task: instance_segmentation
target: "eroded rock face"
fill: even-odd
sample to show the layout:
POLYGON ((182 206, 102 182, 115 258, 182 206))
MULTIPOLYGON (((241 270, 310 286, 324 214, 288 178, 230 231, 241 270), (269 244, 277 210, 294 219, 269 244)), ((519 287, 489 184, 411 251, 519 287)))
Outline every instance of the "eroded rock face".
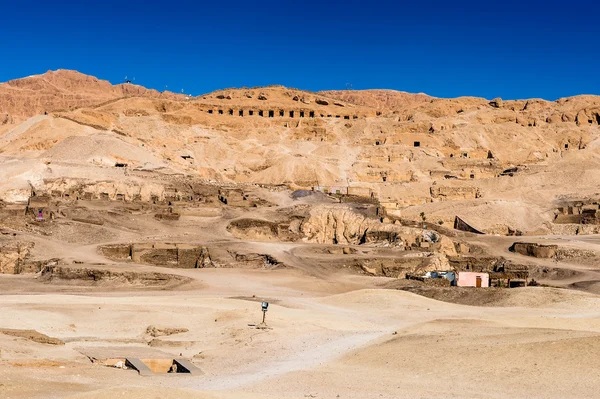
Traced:
POLYGON ((320 207, 312 210, 309 218, 303 223, 302 228, 306 241, 324 244, 358 245, 364 241, 367 232, 374 222, 348 208, 338 207, 320 207))
POLYGON ((377 219, 368 218, 358 213, 350 207, 338 206, 323 206, 312 209, 309 216, 301 226, 305 241, 322 244, 361 245, 361 244, 403 247, 417 246, 422 241, 418 230, 394 224, 383 224, 377 219))

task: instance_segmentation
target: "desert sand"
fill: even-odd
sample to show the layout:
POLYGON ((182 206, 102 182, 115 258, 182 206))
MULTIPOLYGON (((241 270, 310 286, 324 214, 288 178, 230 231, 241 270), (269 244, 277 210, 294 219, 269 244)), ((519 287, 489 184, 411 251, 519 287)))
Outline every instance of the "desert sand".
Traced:
POLYGON ((310 92, 278 86, 224 90, 196 97, 157 92, 130 84, 116 85, 72 71, 61 70, 0 84, 0 397, 5 398, 453 398, 595 398, 600 377, 600 245, 598 137, 600 120, 600 97, 582 96, 558 100, 445 99, 388 90, 310 92), (201 371, 197 374, 156 372, 142 377, 131 364, 116 368, 110 358, 186 359, 201 371), (494 278, 494 288, 454 287, 418 277, 432 271, 487 272, 494 278), (471 231, 455 223, 458 217, 473 227, 471 231), (270 302, 263 326, 262 301, 270 302), (510 281, 525 281, 510 289, 510 281))

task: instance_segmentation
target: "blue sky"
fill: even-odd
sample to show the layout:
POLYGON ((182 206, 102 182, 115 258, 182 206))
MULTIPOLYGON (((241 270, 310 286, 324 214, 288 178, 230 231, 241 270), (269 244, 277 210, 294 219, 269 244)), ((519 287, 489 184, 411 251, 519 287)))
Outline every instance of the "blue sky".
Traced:
POLYGON ((278 84, 310 90, 343 89, 350 82, 354 89, 385 88, 449 97, 468 95, 486 97, 554 99, 577 94, 600 94, 600 6, 598 2, 574 0, 567 2, 527 0, 481 1, 312 1, 215 1, 208 5, 201 1, 55 1, 4 1, 2 7, 0 81, 41 73, 51 69, 75 69, 118 84, 127 76, 136 78, 136 83, 161 90, 165 89, 197 95, 221 88, 278 84))

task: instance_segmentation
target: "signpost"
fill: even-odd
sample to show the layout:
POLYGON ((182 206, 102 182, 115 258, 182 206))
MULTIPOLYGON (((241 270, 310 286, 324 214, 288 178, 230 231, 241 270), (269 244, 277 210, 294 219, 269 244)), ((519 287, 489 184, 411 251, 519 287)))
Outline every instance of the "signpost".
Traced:
POLYGON ((262 308, 263 315, 262 324, 265 324, 265 321, 266 313, 268 309, 269 303, 265 301, 263 301, 261 306, 262 308))

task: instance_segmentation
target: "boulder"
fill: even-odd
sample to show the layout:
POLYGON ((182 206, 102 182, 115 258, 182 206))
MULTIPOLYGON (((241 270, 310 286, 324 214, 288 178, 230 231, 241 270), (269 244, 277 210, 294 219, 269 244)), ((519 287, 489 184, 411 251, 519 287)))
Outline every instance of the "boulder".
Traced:
POLYGON ((495 108, 502 108, 503 104, 502 98, 498 97, 489 102, 489 105, 495 108))

